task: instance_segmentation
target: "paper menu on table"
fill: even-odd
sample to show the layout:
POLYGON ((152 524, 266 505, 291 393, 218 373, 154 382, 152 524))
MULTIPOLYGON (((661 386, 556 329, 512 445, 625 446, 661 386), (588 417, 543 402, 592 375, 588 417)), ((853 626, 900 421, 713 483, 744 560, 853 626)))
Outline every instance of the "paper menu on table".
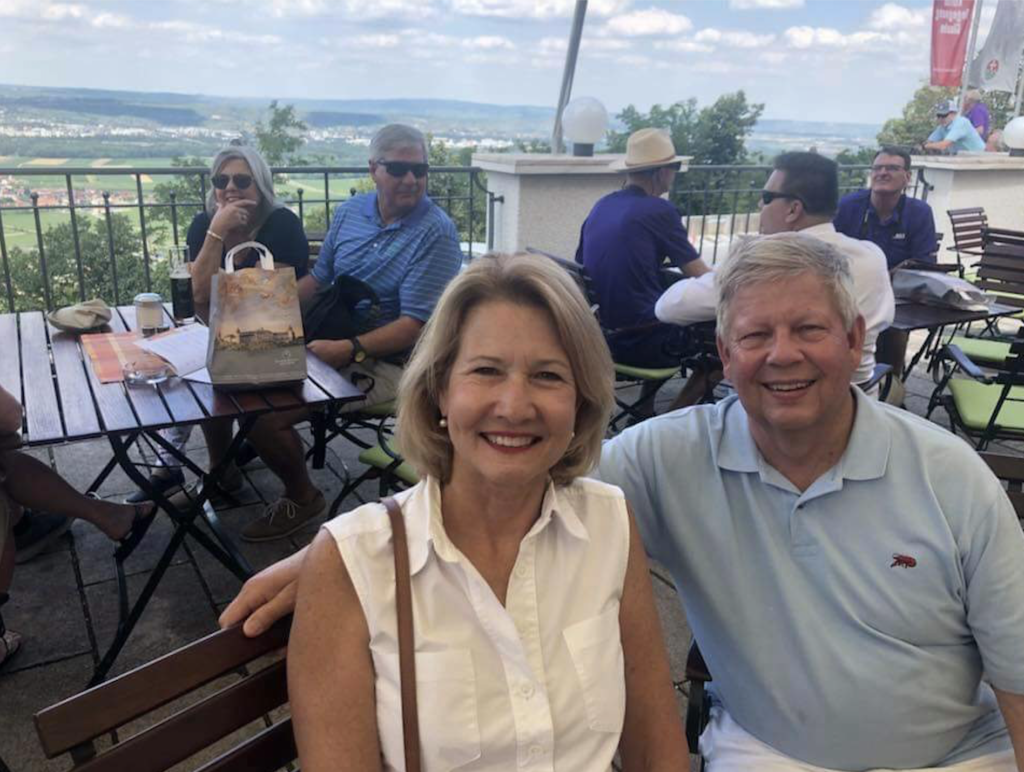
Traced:
POLYGON ((205 325, 193 324, 172 330, 150 338, 138 341, 138 346, 158 356, 170 364, 179 376, 187 375, 205 367, 209 335, 209 330, 205 325))

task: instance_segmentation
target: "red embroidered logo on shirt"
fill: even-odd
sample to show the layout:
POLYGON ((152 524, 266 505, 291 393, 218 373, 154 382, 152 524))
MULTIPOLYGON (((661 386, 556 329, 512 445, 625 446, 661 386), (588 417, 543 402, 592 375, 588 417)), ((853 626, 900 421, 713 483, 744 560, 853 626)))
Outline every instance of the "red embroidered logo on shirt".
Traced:
POLYGON ((916 567, 917 563, 916 559, 910 556, 901 554, 894 553, 892 557, 893 561, 890 566, 891 567, 911 568, 916 567))

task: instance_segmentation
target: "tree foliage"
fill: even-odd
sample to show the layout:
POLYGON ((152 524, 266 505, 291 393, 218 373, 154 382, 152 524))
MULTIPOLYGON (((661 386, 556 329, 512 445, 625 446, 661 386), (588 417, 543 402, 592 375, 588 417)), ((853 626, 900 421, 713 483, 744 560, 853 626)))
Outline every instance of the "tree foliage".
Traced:
POLYGON ((256 143, 267 163, 272 166, 293 165, 305 164, 305 160, 295 155, 305 142, 303 135, 308 126, 298 118, 293 105, 278 106, 278 100, 272 100, 268 108, 270 116, 266 124, 258 120, 255 126, 256 143))
POLYGON ((625 152, 628 136, 639 129, 653 127, 668 130, 678 154, 693 156, 694 164, 741 164, 749 159, 744 143, 765 108, 763 104, 748 102, 744 92, 740 91, 722 95, 712 104, 698 110, 696 98, 678 102, 666 107, 654 105, 646 115, 630 105, 616 116, 626 127, 625 132, 609 132, 608 143, 610 152, 625 152))
MULTIPOLYGON (((141 237, 137 227, 127 214, 111 214, 109 231, 104 217, 82 216, 77 219, 85 298, 101 298, 109 304, 130 302, 134 295, 147 289, 141 237), (114 277, 116 266, 117 292, 115 296, 114 277), (111 250, 114 260, 111 264, 111 250)), ((47 229, 43 234, 43 247, 51 294, 51 307, 60 307, 79 302, 78 274, 73 230, 70 223, 63 223, 47 229)), ((8 253, 16 310, 32 310, 46 307, 42 264, 37 250, 27 250, 15 247, 8 253)), ((151 288, 169 296, 169 277, 166 262, 151 259, 151 288)))
POLYGON ((956 98, 958 93, 956 89, 944 87, 935 87, 925 84, 916 91, 910 101, 904 106, 901 117, 887 120, 877 138, 880 145, 914 146, 923 143, 936 126, 935 107, 937 103, 945 99, 956 98))

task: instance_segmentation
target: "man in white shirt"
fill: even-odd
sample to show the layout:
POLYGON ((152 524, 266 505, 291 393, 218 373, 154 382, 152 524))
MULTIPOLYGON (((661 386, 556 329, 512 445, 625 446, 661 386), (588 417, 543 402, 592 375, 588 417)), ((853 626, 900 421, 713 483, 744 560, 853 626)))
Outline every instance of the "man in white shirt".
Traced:
MULTIPOLYGON (((838 168, 835 162, 816 153, 792 152, 780 155, 761 195, 760 214, 760 231, 763 235, 797 230, 835 246, 850 262, 858 308, 866 323, 866 333, 861 361, 852 378, 853 383, 859 384, 869 380, 874 370, 876 341, 879 333, 891 324, 896 309, 884 253, 873 243, 853 239, 837 232, 832 223, 838 203, 838 168)), ((654 309, 660 321, 685 325, 714 318, 718 298, 713 280, 709 275, 677 282, 662 295, 654 309)))

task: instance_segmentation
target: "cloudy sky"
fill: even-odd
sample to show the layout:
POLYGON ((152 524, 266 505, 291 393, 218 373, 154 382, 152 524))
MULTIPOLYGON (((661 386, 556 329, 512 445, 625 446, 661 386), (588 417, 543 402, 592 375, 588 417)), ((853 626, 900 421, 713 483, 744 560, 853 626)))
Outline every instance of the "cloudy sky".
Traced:
MULTIPOLYGON (((511 104, 553 105, 557 99, 574 0, 143 0, 0 0, 0 83, 168 91, 285 99, 303 97, 342 98, 433 97, 511 104)), ((931 4, 920 0, 590 0, 573 95, 597 96, 614 112, 631 103, 641 108, 695 96, 703 104, 724 92, 742 88, 754 100, 766 103, 765 117, 878 123, 896 114, 928 73, 931 4)), ((996 2, 988 0, 983 8, 982 33, 990 23, 996 2)))

